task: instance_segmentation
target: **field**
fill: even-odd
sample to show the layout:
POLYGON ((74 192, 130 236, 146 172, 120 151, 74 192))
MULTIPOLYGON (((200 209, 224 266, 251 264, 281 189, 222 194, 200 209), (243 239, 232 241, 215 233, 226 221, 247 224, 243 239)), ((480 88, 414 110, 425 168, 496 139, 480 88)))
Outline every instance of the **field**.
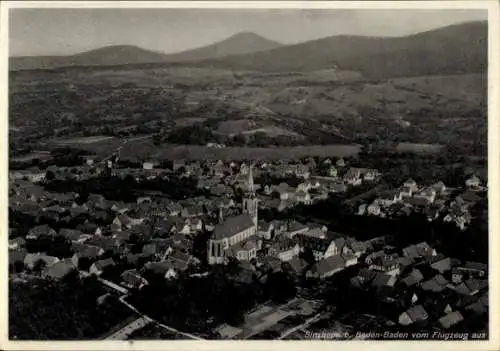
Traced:
MULTIPOLYGON (((305 316, 313 314, 315 310, 316 303, 312 301, 296 298, 282 305, 277 306, 272 304, 263 305, 250 312, 245 315, 245 321, 243 325, 235 327, 226 324, 218 327, 217 330, 224 338, 231 339, 248 339, 261 333, 265 332, 274 328, 281 322, 292 316, 305 316)), ((296 324, 300 324, 299 320, 296 324)))
POLYGON ((151 323, 146 326, 133 332, 133 333, 129 335, 128 340, 183 340, 187 339, 183 336, 169 331, 161 327, 154 324, 155 323, 151 323))
POLYGON ((200 146, 187 146, 165 147, 153 154, 153 158, 182 159, 239 160, 251 159, 274 160, 292 160, 306 156, 335 157, 346 157, 351 156, 355 157, 359 152, 359 147, 354 145, 319 145, 315 146, 300 146, 294 147, 264 148, 232 147, 219 149, 200 146))
POLYGON ((79 137, 67 139, 57 139, 52 141, 52 143, 66 146, 68 145, 87 144, 91 144, 101 142, 105 140, 112 139, 112 137, 108 136, 91 136, 89 137, 79 137))
MULTIPOLYGON (((18 72, 10 74, 10 123, 19 128, 35 124, 38 130, 50 134, 57 128, 74 125, 75 120, 86 128, 103 127, 103 121, 122 123, 133 119, 137 125, 155 120, 179 127, 193 125, 209 119, 214 132, 224 134, 263 132, 272 138, 296 136, 302 145, 346 142, 364 143, 368 140, 374 140, 420 144, 440 144, 459 143, 479 154, 486 139, 487 86, 486 77, 481 74, 401 78, 386 80, 368 80, 353 72, 326 70, 309 72, 269 73, 218 69, 175 67, 157 68, 94 68, 39 72, 18 72), (317 131, 334 137, 325 141, 314 141, 317 131)), ((107 141, 98 136, 64 142, 97 145, 107 141)), ((255 150, 247 154, 267 154, 276 158, 276 151, 255 150)), ((235 150, 224 150, 222 155, 233 154, 235 150)), ((163 153, 171 152, 169 146, 163 146, 163 153)), ((294 153, 302 154, 303 149, 293 149, 294 153)), ((312 151, 323 153, 316 148, 312 151)))
POLYGON ((430 144, 426 144, 406 143, 399 143, 395 149, 399 152, 407 152, 428 153, 438 153, 443 149, 443 145, 430 144))

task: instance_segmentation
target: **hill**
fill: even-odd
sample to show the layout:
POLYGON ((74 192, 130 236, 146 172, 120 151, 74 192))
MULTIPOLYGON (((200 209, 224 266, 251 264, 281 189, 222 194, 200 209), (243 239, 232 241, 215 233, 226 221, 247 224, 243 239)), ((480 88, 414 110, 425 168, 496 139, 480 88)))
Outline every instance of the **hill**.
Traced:
POLYGON ((264 38, 252 33, 239 33, 218 43, 192 50, 170 55, 158 52, 143 49, 139 47, 126 45, 109 46, 73 55, 65 56, 45 56, 13 57, 9 59, 10 70, 45 69, 51 69, 63 67, 82 66, 108 66, 131 65, 154 63, 179 62, 185 62, 219 58, 227 55, 244 54, 265 50, 273 49, 279 47, 281 44, 264 38))
POLYGON ((243 32, 232 36, 224 40, 214 44, 195 49, 182 52, 181 53, 168 55, 169 56, 165 59, 170 62, 187 62, 219 58, 232 55, 246 54, 251 53, 271 50, 282 46, 282 44, 262 37, 253 33, 243 32))
POLYGON ((311 71, 329 68, 361 72, 366 78, 379 78, 432 75, 443 75, 486 72, 487 63, 487 22, 483 21, 455 25, 403 37, 390 37, 334 36, 298 44, 285 46, 270 50, 242 55, 235 55, 216 60, 206 60, 198 64, 218 67, 272 72, 295 71, 311 71))
POLYGON ((121 46, 109 46, 73 55, 65 56, 41 56, 19 57, 14 57, 9 60, 10 70, 43 69, 51 69, 60 67, 79 66, 103 66, 148 63, 163 61, 166 55, 161 53, 143 49, 135 46, 119 45, 121 46))

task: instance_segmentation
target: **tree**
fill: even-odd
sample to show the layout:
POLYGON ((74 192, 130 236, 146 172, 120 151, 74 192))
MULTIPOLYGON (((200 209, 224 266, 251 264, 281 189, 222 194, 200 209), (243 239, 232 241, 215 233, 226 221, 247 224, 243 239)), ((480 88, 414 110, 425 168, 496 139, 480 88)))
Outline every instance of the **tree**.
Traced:
POLYGON ((47 181, 51 181, 55 179, 55 175, 52 171, 48 170, 46 173, 45 178, 47 181))
POLYGON ((46 266, 46 262, 44 260, 40 259, 39 258, 36 262, 35 260, 32 270, 33 272, 39 275, 41 275, 41 273, 46 266))

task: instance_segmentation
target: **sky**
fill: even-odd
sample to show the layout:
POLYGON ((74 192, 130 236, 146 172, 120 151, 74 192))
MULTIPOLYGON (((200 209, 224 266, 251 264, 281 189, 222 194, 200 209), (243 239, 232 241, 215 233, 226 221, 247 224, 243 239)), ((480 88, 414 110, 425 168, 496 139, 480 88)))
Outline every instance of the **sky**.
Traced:
POLYGON ((403 36, 458 23, 488 19, 486 10, 360 10, 315 10, 285 9, 279 10, 203 9, 70 9, 44 8, 46 9, 11 9, 9 23, 9 56, 55 55, 69 55, 109 45, 135 45, 146 49, 169 53, 174 53, 214 43, 241 32, 253 32, 266 38, 286 44, 292 44, 334 35, 403 36))

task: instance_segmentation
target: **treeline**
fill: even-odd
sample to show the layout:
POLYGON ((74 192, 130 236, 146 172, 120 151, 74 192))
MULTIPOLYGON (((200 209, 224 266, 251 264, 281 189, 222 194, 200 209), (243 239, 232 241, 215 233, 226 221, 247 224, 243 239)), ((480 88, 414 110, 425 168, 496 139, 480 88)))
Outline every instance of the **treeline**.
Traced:
POLYGON ((238 325, 244 321, 244 313, 258 304, 270 299, 280 303, 296 295, 295 286, 292 278, 284 273, 278 273, 270 274, 264 283, 254 279, 244 284, 234 280, 235 276, 239 274, 240 267, 236 263, 232 263, 227 267, 215 267, 212 274, 206 277, 196 278, 182 275, 177 279, 173 281, 166 280, 162 277, 148 276, 149 285, 132 295, 128 301, 141 311, 162 322, 182 330, 205 333, 207 330, 223 323, 238 325))
POLYGON ((326 201, 320 202, 310 206, 297 206, 281 216, 292 218, 317 220, 328 225, 331 230, 351 236, 359 240, 368 240, 380 236, 387 236, 393 240, 393 244, 398 247, 403 247, 425 241, 434 246, 439 253, 465 261, 471 261, 488 262, 488 240, 487 207, 484 203, 476 205, 477 216, 466 230, 462 231, 452 223, 443 222, 440 218, 434 221, 430 222, 424 214, 415 212, 407 216, 401 216, 394 218, 384 218, 373 216, 360 216, 353 214, 351 210, 344 206, 339 199, 332 197, 326 201))
POLYGON ((132 315, 131 311, 117 300, 115 296, 109 296, 100 303, 97 299, 105 294, 101 284, 93 277, 80 279, 76 272, 60 281, 53 281, 48 279, 25 282, 9 281, 9 338, 20 340, 88 340, 98 338, 116 325, 132 315))
POLYGON ((81 201, 85 201, 90 193, 95 193, 102 194, 106 199, 114 201, 135 202, 139 193, 145 190, 156 191, 160 191, 165 195, 173 200, 177 200, 200 195, 208 195, 202 190, 197 189, 197 180, 193 177, 170 177, 167 179, 146 179, 138 181, 129 175, 122 179, 116 176, 96 178, 81 180, 54 180, 44 185, 47 190, 60 193, 72 192, 76 192, 80 195, 81 201))
POLYGON ((159 145, 163 143, 183 144, 192 145, 205 145, 209 143, 216 143, 234 147, 269 147, 313 145, 344 144, 349 142, 343 138, 334 134, 314 128, 304 128, 297 132, 301 135, 270 135, 264 132, 259 131, 254 133, 240 133, 233 135, 228 135, 215 132, 215 128, 213 120, 209 120, 209 122, 191 126, 179 127, 174 129, 165 135, 155 135, 154 140, 155 144, 159 145))

